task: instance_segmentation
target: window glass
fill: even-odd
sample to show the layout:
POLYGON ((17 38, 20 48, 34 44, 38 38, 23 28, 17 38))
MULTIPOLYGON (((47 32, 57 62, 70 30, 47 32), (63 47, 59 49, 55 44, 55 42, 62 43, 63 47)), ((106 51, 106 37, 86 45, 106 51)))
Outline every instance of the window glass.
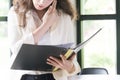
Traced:
POLYGON ((96 14, 94 15, 99 14, 115 14, 116 12, 115 5, 115 1, 117 0, 81 0, 81 14, 85 15, 92 14, 96 14))
POLYGON ((7 16, 9 9, 9 0, 0 0, 0 16, 7 16))
POLYGON ((8 17, 7 16, 9 9, 10 4, 9 6, 9 4, 10 0, 0 0, 0 17, 1 17, 0 21, 1 19, 0 24, 0 74, 2 74, 1 79, 5 80, 9 80, 9 74, 10 76, 9 71, 9 67, 10 55, 8 43, 7 34, 7 21, 4 21, 4 17, 8 17))
POLYGON ((8 63, 9 65, 10 55, 8 43, 7 34, 7 22, 2 22, 1 20, 0 25, 0 74, 4 74, 1 76, 1 80, 3 77, 5 80, 9 80, 9 77, 5 77, 9 75, 8 73, 10 72, 8 72, 9 70, 8 71, 9 67, 8 63))
POLYGON ((87 43, 83 50, 82 54, 84 58, 83 57, 84 63, 84 67, 103 67, 107 68, 110 74, 115 74, 116 70, 116 21, 114 20, 85 20, 87 21, 82 21, 82 41, 86 40, 88 38, 100 28, 102 27, 102 29, 95 37, 90 40, 91 41, 87 43))

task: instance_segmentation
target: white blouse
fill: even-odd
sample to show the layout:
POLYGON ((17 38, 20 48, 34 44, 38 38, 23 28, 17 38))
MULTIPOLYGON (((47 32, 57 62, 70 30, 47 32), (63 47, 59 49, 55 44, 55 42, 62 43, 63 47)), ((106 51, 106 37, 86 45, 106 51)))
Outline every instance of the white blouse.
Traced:
MULTIPOLYGON (((8 35, 10 43, 10 48, 13 54, 12 55, 11 60, 11 64, 12 64, 14 60, 17 55, 17 54, 23 43, 31 44, 35 44, 34 41, 34 40, 32 32, 37 28, 35 27, 41 24, 41 20, 39 18, 37 14, 34 10, 31 10, 26 13, 26 19, 27 23, 25 28, 20 28, 18 25, 18 21, 16 12, 15 12, 13 7, 11 7, 11 8, 8 15, 8 35)), ((52 26, 40 40, 38 43, 38 45, 56 45, 60 44, 71 43, 71 42, 75 43, 75 27, 73 26, 73 22, 71 20, 70 16, 62 13, 62 15, 60 15, 60 19, 52 26)), ((52 72, 55 79, 58 80, 67 80, 67 77, 71 75, 78 74, 76 73, 80 72, 80 67, 78 63, 76 57, 73 61, 75 67, 75 71, 72 73, 68 73, 67 71, 63 70, 59 70, 55 72, 52 72)), ((23 74, 43 74, 48 73, 50 72, 37 71, 21 70, 11 70, 11 80, 20 80, 20 79, 23 74)))

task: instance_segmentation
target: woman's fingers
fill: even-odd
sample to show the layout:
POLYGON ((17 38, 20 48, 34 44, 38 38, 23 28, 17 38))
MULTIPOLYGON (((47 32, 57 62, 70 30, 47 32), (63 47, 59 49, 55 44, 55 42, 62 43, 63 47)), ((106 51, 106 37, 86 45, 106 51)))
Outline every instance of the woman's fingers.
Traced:
POLYGON ((46 13, 50 14, 52 12, 52 8, 54 7, 50 6, 47 11, 46 13))
POLYGON ((67 70, 69 72, 73 71, 74 67, 73 69, 74 64, 72 62, 73 58, 74 60, 75 55, 73 55, 68 61, 64 55, 60 55, 60 58, 62 59, 60 59, 53 57, 52 56, 47 59, 47 64, 54 66, 58 68, 67 70), (69 67, 69 68, 68 69, 68 67, 69 67))
POLYGON ((54 57, 50 57, 47 59, 47 63, 54 66, 59 66, 57 65, 62 66, 61 60, 58 59, 54 57))
POLYGON ((66 57, 62 55, 60 55, 61 58, 63 63, 67 62, 66 61, 66 57))
POLYGON ((53 11, 57 10, 56 9, 57 0, 54 0, 53 3, 53 11))
MULTIPOLYGON (((55 66, 56 65, 60 65, 61 66, 65 64, 67 63, 65 62, 69 62, 68 61, 65 56, 61 55, 60 56, 61 59, 56 58, 51 56, 47 59, 48 63, 54 65, 55 66)), ((72 61, 75 57, 77 55, 73 54, 69 60, 70 61, 72 61)))
POLYGON ((56 10, 56 6, 57 2, 58 1, 54 0, 51 6, 49 7, 47 12, 48 14, 51 13, 56 10))
POLYGON ((57 63, 49 58, 48 60, 47 58, 47 64, 54 66, 58 65, 57 64, 57 63))
POLYGON ((54 0, 51 6, 50 5, 51 9, 51 12, 55 11, 56 9, 57 0, 54 0))
POLYGON ((69 60, 73 61, 74 57, 75 59, 76 54, 74 52, 71 57, 70 56, 69 60))

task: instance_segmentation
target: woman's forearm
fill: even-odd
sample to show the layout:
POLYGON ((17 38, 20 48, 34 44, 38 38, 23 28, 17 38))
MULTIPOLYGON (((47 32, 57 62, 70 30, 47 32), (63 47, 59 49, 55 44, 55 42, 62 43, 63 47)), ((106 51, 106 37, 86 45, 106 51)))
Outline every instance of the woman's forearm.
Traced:
POLYGON ((33 30, 34 43, 37 44, 39 43, 37 42, 41 39, 42 35, 43 37, 45 33, 49 30, 49 26, 47 24, 43 23, 43 24, 34 31, 33 30))

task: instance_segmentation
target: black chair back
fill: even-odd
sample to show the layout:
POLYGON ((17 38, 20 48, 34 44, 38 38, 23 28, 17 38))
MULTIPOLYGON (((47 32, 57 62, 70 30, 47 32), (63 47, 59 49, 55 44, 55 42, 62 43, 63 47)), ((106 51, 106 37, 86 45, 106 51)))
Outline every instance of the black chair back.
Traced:
POLYGON ((81 74, 86 75, 86 74, 89 75, 95 74, 96 75, 100 75, 98 74, 102 75, 101 74, 105 75, 106 74, 107 76, 108 72, 106 68, 83 68, 81 72, 81 74))

